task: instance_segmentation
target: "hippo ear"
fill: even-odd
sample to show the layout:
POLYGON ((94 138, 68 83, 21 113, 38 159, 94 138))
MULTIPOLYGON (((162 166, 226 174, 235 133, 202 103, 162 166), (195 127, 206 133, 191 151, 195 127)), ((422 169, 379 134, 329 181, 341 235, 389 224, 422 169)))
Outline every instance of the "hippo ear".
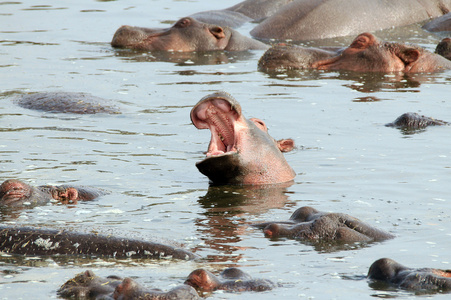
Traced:
POLYGON ((293 139, 280 139, 282 140, 277 140, 276 143, 278 147, 281 152, 289 152, 293 150, 295 146, 294 141, 293 139))
POLYGON ((410 64, 418 60, 420 56, 420 52, 418 49, 412 48, 408 48, 400 51, 397 55, 406 65, 410 64))
POLYGON ((224 31, 222 27, 218 26, 214 26, 210 28, 209 27, 209 32, 210 31, 212 35, 216 37, 217 40, 222 39, 226 37, 224 31))
POLYGON ((376 42, 376 38, 370 33, 362 33, 354 39, 355 40, 351 43, 350 48, 361 49, 365 49, 372 45, 376 42))

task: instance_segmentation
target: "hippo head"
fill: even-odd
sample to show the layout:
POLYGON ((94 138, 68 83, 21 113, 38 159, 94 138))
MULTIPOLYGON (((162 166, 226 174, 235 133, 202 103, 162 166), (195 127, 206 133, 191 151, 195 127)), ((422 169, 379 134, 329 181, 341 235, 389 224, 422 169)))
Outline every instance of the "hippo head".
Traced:
POLYGON ((27 184, 18 180, 10 179, 3 182, 0 186, 0 203, 4 205, 11 205, 22 204, 23 201, 27 201, 33 193, 33 188, 27 184))
POLYGON ((142 50, 152 50, 171 51, 187 52, 196 51, 223 50, 227 47, 232 32, 227 28, 200 22, 190 17, 185 17, 176 22, 172 27, 165 29, 153 29, 140 27, 126 26, 121 26, 116 32, 111 43, 113 47, 128 48, 142 50))
POLYGON ((243 116, 240 104, 230 95, 224 92, 217 92, 201 99, 191 110, 191 122, 199 129, 211 129, 211 139, 207 153, 207 158, 196 164, 200 172, 208 177, 213 184, 270 184, 290 181, 295 177, 295 173, 286 161, 281 151, 292 150, 294 142, 290 139, 275 141, 268 133, 265 123, 258 119, 247 119, 243 116))
POLYGON ((451 64, 442 57, 438 55, 431 53, 419 47, 396 43, 384 42, 380 42, 375 36, 370 33, 362 33, 353 41, 349 47, 340 52, 336 56, 322 60, 317 61, 312 64, 313 68, 325 70, 344 70, 364 72, 430 72, 450 68, 451 64))

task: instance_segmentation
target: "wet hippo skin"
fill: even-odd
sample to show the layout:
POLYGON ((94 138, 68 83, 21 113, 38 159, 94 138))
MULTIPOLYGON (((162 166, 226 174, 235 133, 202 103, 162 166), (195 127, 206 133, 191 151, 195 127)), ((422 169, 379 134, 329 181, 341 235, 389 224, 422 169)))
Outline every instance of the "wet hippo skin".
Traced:
POLYGON ((204 97, 191 110, 191 121, 197 129, 211 129, 211 139, 208 149, 207 158, 196 164, 200 172, 208 177, 213 184, 270 184, 286 182, 292 180, 295 176, 293 169, 289 166, 281 151, 290 151, 294 145, 293 140, 289 139, 275 141, 268 133, 267 127, 263 121, 258 119, 247 119, 243 116, 240 104, 229 94, 224 92, 218 92, 204 97))
POLYGON ((273 238, 283 237, 294 238, 304 240, 323 241, 328 240, 332 240, 344 242, 360 242, 379 241, 394 238, 392 234, 386 232, 371 226, 349 215, 340 213, 331 213, 321 212, 311 207, 306 206, 298 209, 294 212, 288 221, 278 222, 266 222, 252 225, 264 230, 265 236, 273 238))
POLYGON ((451 292, 451 270, 445 270, 429 268, 408 268, 389 258, 381 258, 373 263, 369 268, 368 277, 370 279, 381 281, 392 284, 404 289, 412 290, 435 291, 451 292))
POLYGON ((92 271, 88 270, 77 275, 73 278, 69 280, 60 287, 57 292, 60 297, 71 299, 120 299, 124 300, 129 299, 136 299, 147 300, 145 299, 162 300, 168 299, 177 300, 188 300, 199 299, 197 292, 191 287, 187 285, 180 285, 166 292, 156 289, 149 289, 142 286, 130 278, 123 278, 116 276, 100 277, 96 275, 92 271))
POLYGON ((27 184, 19 180, 10 179, 3 182, 0 186, 0 205, 11 206, 22 206, 25 202, 29 205, 42 205, 47 203, 52 200, 56 200, 62 203, 76 203, 79 201, 89 201, 106 194, 106 192, 96 188, 66 185, 54 186, 46 185, 34 187, 27 184))
POLYGON ((316 48, 308 48, 297 46, 285 46, 283 45, 275 46, 267 50, 260 59, 258 65, 260 71, 267 71, 285 69, 302 69, 337 70, 344 70, 362 72, 399 72, 410 73, 433 72, 451 69, 451 62, 440 55, 428 51, 420 47, 397 43, 389 42, 381 42, 375 36, 370 33, 362 33, 354 39, 350 46, 344 49, 332 51, 316 48))
POLYGON ((227 268, 222 272, 220 278, 205 269, 197 269, 190 273, 185 283, 193 287, 201 292, 211 292, 217 290, 221 290, 237 292, 250 291, 256 291, 254 292, 270 290, 277 286, 272 281, 264 279, 254 279, 248 274, 237 268, 227 268))
POLYGON ((93 114, 101 113, 112 114, 120 114, 119 109, 112 104, 111 101, 85 93, 69 92, 42 92, 38 93, 33 93, 19 96, 16 101, 19 106, 29 109, 54 113, 93 114))
POLYGON ((183 52, 225 50, 230 51, 259 50, 267 49, 269 46, 263 43, 244 36, 230 28, 200 22, 190 17, 179 19, 172 27, 164 29, 155 29, 129 26, 125 25, 119 28, 114 35, 111 44, 113 47, 134 49, 139 50, 171 51, 183 52))
POLYGON ((149 258, 153 259, 168 258, 187 260, 196 258, 196 255, 188 251, 178 248, 161 244, 134 239, 125 238, 94 234, 80 233, 62 230, 36 228, 28 227, 18 227, 0 226, 0 247, 2 252, 11 254, 28 255, 76 255, 101 256, 121 258, 149 258))

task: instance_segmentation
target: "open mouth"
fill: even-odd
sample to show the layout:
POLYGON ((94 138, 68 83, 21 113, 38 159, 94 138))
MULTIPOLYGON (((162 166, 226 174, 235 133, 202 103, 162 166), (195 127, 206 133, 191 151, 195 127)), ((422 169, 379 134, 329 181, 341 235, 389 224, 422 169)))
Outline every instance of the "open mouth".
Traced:
POLYGON ((191 119, 196 128, 201 129, 210 129, 211 133, 211 139, 207 153, 206 152, 207 157, 224 155, 237 152, 236 143, 235 125, 236 121, 239 116, 239 113, 231 103, 225 99, 218 97, 214 97, 202 100, 191 110, 191 119))

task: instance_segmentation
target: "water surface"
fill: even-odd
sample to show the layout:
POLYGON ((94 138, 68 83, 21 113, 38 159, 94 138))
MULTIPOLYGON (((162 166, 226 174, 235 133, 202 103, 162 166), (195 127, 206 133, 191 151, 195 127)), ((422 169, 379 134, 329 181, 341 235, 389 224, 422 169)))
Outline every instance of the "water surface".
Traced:
MULTIPOLYGON (((236 53, 212 53, 208 55, 153 54, 111 49, 109 42, 116 29, 123 24, 151 27, 164 27, 182 17, 200 11, 231 6, 239 1, 100 1, 0 2, 0 181, 15 177, 35 185, 68 183, 98 187, 112 192, 95 201, 68 206, 52 204, 0 215, 2 223, 49 227, 136 237, 183 246, 206 258, 197 262, 71 258, 45 258, 0 257, 0 294, 2 299, 57 299, 56 291, 66 280, 89 268, 99 276, 115 275, 136 278, 141 284, 166 290, 182 283, 191 270, 201 267, 216 271, 236 265, 254 276, 273 280, 282 286, 264 293, 214 293, 210 299, 325 299, 418 298, 414 293, 393 289, 386 290, 372 286, 364 277, 372 262, 382 257, 390 257, 410 267, 450 268, 451 225, 450 182, 451 154, 450 127, 431 127, 412 135, 383 126, 405 112, 411 111, 440 119, 451 121, 450 72, 399 77, 393 75, 306 71, 287 74, 265 74, 257 71, 257 62, 263 51, 236 53), (276 187, 209 187, 207 178, 197 171, 195 163, 203 158, 210 138, 210 132, 197 130, 189 121, 190 108, 202 97, 218 90, 228 91, 241 103, 245 116, 261 118, 266 122, 273 138, 294 138, 298 149, 285 155, 297 174, 292 185, 276 187), (394 240, 366 245, 351 245, 339 248, 290 240, 268 240, 260 230, 249 227, 249 223, 271 220, 286 220, 295 209, 306 205, 325 211, 347 213, 397 235, 394 240), (14 103, 14 96, 37 91, 85 92, 113 101, 123 112, 117 115, 75 115, 46 113, 23 109, 14 103)), ((376 34, 381 38, 416 43, 432 51, 441 37, 424 32, 419 25, 376 34)), ((320 44, 347 46, 353 36, 320 44)), ((246 35, 254 24, 247 24, 239 30, 246 35)), ((449 295, 428 295, 429 298, 447 299, 449 295)))

